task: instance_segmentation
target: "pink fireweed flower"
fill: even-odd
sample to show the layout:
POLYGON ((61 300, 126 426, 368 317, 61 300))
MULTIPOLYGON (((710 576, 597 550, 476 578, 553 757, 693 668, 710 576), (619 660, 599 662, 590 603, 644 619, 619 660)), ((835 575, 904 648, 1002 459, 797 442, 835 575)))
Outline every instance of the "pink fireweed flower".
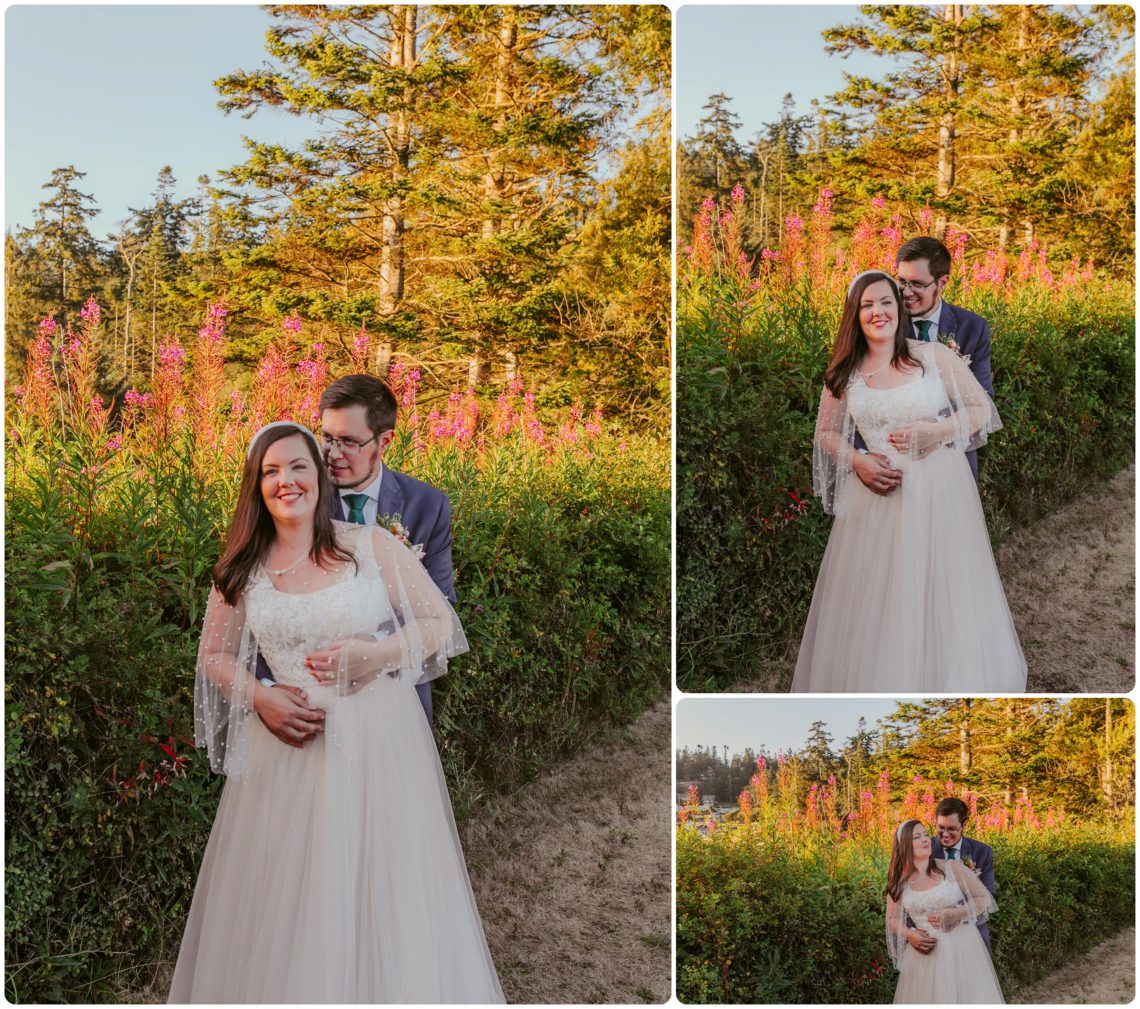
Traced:
POLYGON ((172 369, 180 369, 186 362, 187 356, 185 351, 176 340, 162 342, 159 352, 159 362, 162 367, 172 369))
POLYGON ((54 335, 57 329, 57 324, 53 318, 48 317, 41 320, 38 325, 38 331, 41 338, 51 339, 54 335))
POLYGON ((212 345, 219 345, 224 341, 224 337, 226 309, 219 303, 211 303, 207 305, 206 321, 198 331, 198 339, 204 343, 212 345))
POLYGON ((416 368, 409 371, 407 374, 401 398, 401 407, 406 410, 411 408, 415 405, 418 386, 420 382, 422 373, 420 369, 416 368))
POLYGON ((118 434, 109 439, 106 446, 109 451, 115 452, 121 449, 123 444, 122 439, 118 434))
POLYGON ((89 297, 84 304, 81 310, 81 316, 85 323, 93 327, 99 325, 101 319, 101 315, 99 307, 93 296, 89 297))
POLYGON ((881 196, 874 196, 871 201, 871 206, 876 209, 883 209, 885 206, 885 198, 881 196))
POLYGON ((785 231, 789 236, 797 236, 803 234, 805 221, 798 213, 794 212, 786 216, 785 231))
POLYGON ((733 203, 742 203, 745 196, 744 187, 738 183, 733 188, 731 191, 730 197, 733 203))
POLYGON ((363 323, 354 339, 350 355, 355 372, 364 372, 369 352, 369 338, 363 323))
POLYGON ((495 414, 492 422, 494 433, 500 437, 509 434, 519 422, 519 418, 514 409, 513 398, 510 394, 503 392, 497 397, 495 414))
POLYGON ((295 312, 284 319, 282 324, 285 332, 289 333, 300 334, 302 327, 302 321, 295 312))
POLYGON ((928 231, 933 220, 933 212, 928 202, 919 214, 919 222, 921 230, 928 231))
POLYGON ((602 412, 600 407, 594 409, 589 420, 586 422, 585 427, 586 434, 591 438, 595 438, 600 435, 602 423, 602 412))

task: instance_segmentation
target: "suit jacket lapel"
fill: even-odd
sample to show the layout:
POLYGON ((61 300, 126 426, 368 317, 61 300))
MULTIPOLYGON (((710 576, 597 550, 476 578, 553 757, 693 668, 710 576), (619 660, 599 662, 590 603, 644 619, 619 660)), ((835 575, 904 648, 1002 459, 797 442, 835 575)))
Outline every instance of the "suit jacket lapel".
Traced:
MULTIPOLYGON (((378 517, 387 514, 393 516, 402 515, 405 504, 403 492, 395 472, 385 467, 380 486, 378 498, 378 517)), ((407 525, 406 520, 402 524, 407 525)))
POLYGON ((343 509, 343 503, 338 490, 334 489, 333 497, 330 509, 333 519, 341 521, 346 521, 346 516, 343 509))
POLYGON ((956 310, 954 306, 944 301, 939 321, 939 325, 938 329, 939 339, 947 335, 954 335, 960 345, 962 340, 958 334, 958 324, 959 322, 956 310))

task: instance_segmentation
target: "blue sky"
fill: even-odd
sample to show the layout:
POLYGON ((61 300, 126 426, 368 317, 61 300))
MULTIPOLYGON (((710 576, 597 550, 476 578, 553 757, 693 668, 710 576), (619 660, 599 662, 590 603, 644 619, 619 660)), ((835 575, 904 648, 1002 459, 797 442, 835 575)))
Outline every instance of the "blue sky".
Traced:
POLYGON ((716 697, 684 698, 679 703, 676 716, 676 747, 727 746, 730 754, 742 752, 750 746, 755 752, 764 747, 769 751, 798 749, 805 744, 811 724, 817 720, 824 720, 836 748, 856 733, 859 716, 866 717, 868 728, 873 729, 877 720, 895 711, 896 702, 889 698, 797 698, 777 696, 757 697, 716 697))
POLYGON ((45 195, 41 188, 54 168, 70 164, 87 173, 81 191, 93 195, 102 212, 90 229, 100 239, 128 214, 128 206, 146 206, 160 168, 170 163, 178 181, 178 196, 189 196, 197 190, 197 177, 243 161, 242 133, 265 140, 295 143, 312 128, 296 118, 275 111, 259 112, 251 121, 221 113, 212 80, 238 69, 252 69, 265 59, 263 39, 273 19, 257 6, 59 6, 21 5, 8 8, 5 15, 5 226, 30 225, 34 208, 45 195))
POLYGON ((798 115, 810 113, 810 101, 838 90, 843 87, 843 70, 856 73, 881 73, 887 64, 877 57, 857 52, 846 58, 826 55, 821 34, 824 29, 858 20, 858 6, 768 5, 757 6, 685 5, 676 13, 676 124, 678 139, 694 134, 709 95, 722 92, 734 100, 729 106, 743 121, 736 139, 746 141, 766 123, 777 119, 784 93, 793 93, 798 115))

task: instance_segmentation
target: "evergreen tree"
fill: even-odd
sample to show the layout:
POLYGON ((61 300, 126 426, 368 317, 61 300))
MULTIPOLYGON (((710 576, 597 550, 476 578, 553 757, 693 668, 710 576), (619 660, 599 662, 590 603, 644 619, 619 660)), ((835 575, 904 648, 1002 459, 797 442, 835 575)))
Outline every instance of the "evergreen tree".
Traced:
MULTIPOLYGON (((80 191, 78 187, 85 174, 70 166, 54 169, 50 180, 41 187, 49 192, 48 198, 39 204, 33 216, 33 226, 19 234, 19 244, 23 251, 22 274, 34 277, 35 290, 28 293, 34 316, 53 316, 62 326, 77 325, 82 304, 99 286, 102 267, 100 247, 86 225, 97 213, 93 196, 80 191)), ((34 334, 25 332, 15 336, 23 348, 34 334)))
POLYGON ((680 171, 678 201, 678 227, 690 228, 702 201, 708 198, 727 204, 733 186, 744 182, 746 170, 744 153, 736 138, 741 122, 739 116, 728 107, 733 99, 722 93, 711 95, 703 108, 707 114, 699 121, 696 136, 682 140, 678 161, 680 171))

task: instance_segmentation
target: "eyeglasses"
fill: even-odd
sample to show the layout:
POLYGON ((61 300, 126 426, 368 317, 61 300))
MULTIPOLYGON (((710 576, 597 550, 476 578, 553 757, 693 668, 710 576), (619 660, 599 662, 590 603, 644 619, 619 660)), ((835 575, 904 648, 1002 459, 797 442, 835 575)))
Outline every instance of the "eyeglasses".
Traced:
POLYGON ((936 284, 938 280, 933 280, 929 282, 908 281, 896 278, 896 284, 902 292, 911 289, 921 292, 936 284))
POLYGON ((380 436, 376 435, 363 442, 348 438, 337 438, 321 433, 321 444, 324 451, 329 453, 334 447, 339 449, 345 456, 355 456, 368 444, 380 436))

